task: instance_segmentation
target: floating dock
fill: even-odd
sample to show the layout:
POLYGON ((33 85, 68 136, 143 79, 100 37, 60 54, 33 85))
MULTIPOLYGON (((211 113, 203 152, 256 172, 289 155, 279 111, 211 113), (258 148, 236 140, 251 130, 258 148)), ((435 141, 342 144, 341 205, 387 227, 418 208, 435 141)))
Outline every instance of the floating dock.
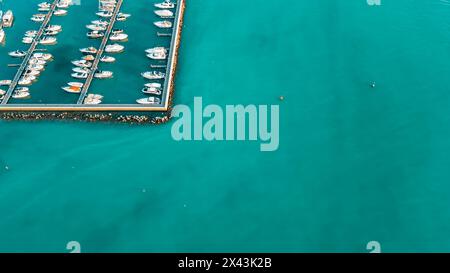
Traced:
MULTIPOLYGON (((108 41, 115 22, 109 24, 97 53, 90 72, 80 93, 79 98, 76 104, 8 104, 9 99, 14 91, 21 76, 38 43, 53 14, 58 0, 56 0, 52 3, 51 10, 47 15, 40 29, 36 38, 33 42, 3 100, 0 105, 0 119, 11 120, 19 119, 24 120, 57 119, 75 120, 120 122, 135 123, 162 123, 169 120, 172 106, 172 100, 175 87, 175 78, 178 59, 178 53, 181 41, 181 37, 186 0, 176 0, 176 9, 174 15, 174 21, 172 31, 169 38, 171 40, 169 52, 167 60, 166 71, 160 104, 152 105, 126 104, 109 104, 89 105, 83 104, 84 99, 88 93, 92 81, 98 65, 108 41)), ((116 15, 119 13, 122 2, 128 0, 119 0, 114 11, 114 15, 110 20, 115 20, 116 15)))

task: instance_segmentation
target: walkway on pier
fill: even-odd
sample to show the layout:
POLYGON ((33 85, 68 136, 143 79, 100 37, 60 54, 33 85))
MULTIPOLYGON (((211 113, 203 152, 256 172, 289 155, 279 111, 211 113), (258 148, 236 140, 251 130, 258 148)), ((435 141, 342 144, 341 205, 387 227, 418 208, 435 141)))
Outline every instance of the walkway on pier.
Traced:
POLYGON ((118 0, 114 11, 109 24, 97 53, 96 57, 93 62, 93 64, 81 91, 80 96, 77 102, 77 104, 83 104, 85 98, 89 90, 89 88, 91 84, 95 74, 98 68, 98 65, 102 56, 103 56, 104 51, 107 44, 117 18, 117 16, 120 10, 123 0, 118 0))
POLYGON ((30 47, 27 52, 27 54, 24 58, 22 63, 10 85, 8 90, 3 99, 1 103, 3 105, 7 104, 17 86, 19 81, 28 65, 28 63, 36 48, 39 43, 44 32, 49 23, 59 1, 60 0, 54 0, 51 5, 50 10, 47 14, 41 26, 30 47))

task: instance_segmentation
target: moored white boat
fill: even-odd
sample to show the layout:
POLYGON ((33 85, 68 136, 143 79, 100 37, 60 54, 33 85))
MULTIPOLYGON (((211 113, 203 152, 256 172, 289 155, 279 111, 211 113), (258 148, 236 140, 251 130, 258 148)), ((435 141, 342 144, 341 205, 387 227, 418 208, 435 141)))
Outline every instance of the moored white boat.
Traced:
POLYGON ((44 29, 47 31, 56 31, 58 32, 62 31, 62 27, 59 25, 50 25, 44 29))
POLYGON ((110 63, 115 62, 116 59, 114 57, 103 55, 105 56, 102 56, 100 60, 101 62, 110 63))
POLYGON ((87 37, 92 39, 96 39, 104 37, 104 33, 99 31, 92 31, 87 33, 87 37))
POLYGON ((166 9, 161 9, 163 10, 155 10, 155 14, 162 18, 167 18, 175 16, 173 15, 175 14, 171 11, 166 9))
POLYGON ((145 87, 154 88, 160 88, 163 86, 161 85, 163 84, 159 83, 153 82, 155 83, 147 83, 144 85, 145 87))
POLYGON ((81 91, 81 87, 71 86, 66 86, 61 88, 63 89, 63 90, 69 93, 80 93, 81 91))
POLYGON ((98 50, 94 47, 89 47, 85 48, 82 48, 81 47, 80 52, 88 54, 96 54, 98 50))
POLYGON ((72 61, 72 64, 76 66, 81 67, 88 68, 92 66, 92 63, 85 60, 74 60, 76 61, 72 61))
POLYGON ((49 61, 52 60, 53 57, 52 54, 48 53, 36 52, 38 53, 33 53, 32 58, 35 58, 40 59, 45 61, 49 61))
POLYGON ((63 9, 57 9, 59 10, 55 10, 53 14, 56 16, 63 16, 67 14, 67 10, 63 9))
POLYGON ((31 44, 33 42, 34 38, 30 37, 25 37, 22 39, 22 43, 27 44, 31 44))
POLYGON ((159 79, 163 79, 165 78, 165 74, 161 72, 155 71, 146 71, 148 72, 141 73, 142 77, 143 77, 150 80, 159 79))
POLYGON ((12 80, 0 80, 0 86, 9 86, 12 82, 12 80))
POLYGON ((154 5, 156 8, 167 9, 171 9, 175 8, 175 3, 173 3, 169 0, 167 0, 161 3, 158 3, 154 5))
POLYGON ((79 73, 88 73, 91 71, 87 68, 77 67, 75 67, 71 70, 74 72, 79 73))
POLYGON ((42 38, 39 42, 40 44, 45 45, 53 45, 57 43, 57 38, 52 36, 46 36, 42 38))
POLYGON ((113 16, 113 13, 108 11, 99 11, 101 12, 97 12, 96 15, 98 15, 100 17, 105 18, 109 18, 113 16))
POLYGON ((161 21, 153 22, 155 23, 153 24, 159 28, 172 28, 173 24, 171 21, 170 21, 164 20, 166 21, 161 21))
POLYGON ((148 94, 155 95, 159 95, 157 96, 161 95, 162 92, 161 89, 152 87, 144 87, 142 90, 143 93, 148 94))
POLYGON ((2 21, 3 27, 8 28, 12 26, 14 19, 13 12, 11 10, 7 10, 9 11, 6 11, 1 19, 2 19, 2 21))
POLYGON ((114 34, 110 36, 110 40, 113 41, 126 41, 128 39, 128 35, 123 33, 117 33, 119 34, 114 34))
POLYGON ((67 86, 79 87, 80 87, 80 88, 84 86, 84 84, 79 82, 71 82, 67 83, 69 85, 67 86))
POLYGON ((81 79, 86 79, 88 75, 87 73, 73 73, 70 75, 74 78, 81 79))
POLYGON ((115 44, 111 45, 107 45, 105 48, 105 52, 110 53, 119 53, 123 51, 124 50, 124 46, 118 44, 115 44))
POLYGON ((136 100, 136 101, 138 104, 149 105, 155 105, 160 104, 160 99, 156 97, 151 96, 149 97, 148 97, 136 100))
POLYGON ((25 57, 27 53, 28 52, 24 51, 17 50, 15 51, 9 52, 8 55, 12 57, 19 58, 25 57))
POLYGON ((97 71, 94 75, 95 78, 103 79, 110 78, 113 76, 113 72, 111 71, 97 71))
POLYGON ((32 21, 37 22, 43 22, 45 19, 46 15, 44 14, 36 14, 32 16, 31 19, 32 21))
POLYGON ((17 91, 13 93, 11 97, 14 99, 25 99, 30 97, 30 93, 28 92, 17 92, 17 91))

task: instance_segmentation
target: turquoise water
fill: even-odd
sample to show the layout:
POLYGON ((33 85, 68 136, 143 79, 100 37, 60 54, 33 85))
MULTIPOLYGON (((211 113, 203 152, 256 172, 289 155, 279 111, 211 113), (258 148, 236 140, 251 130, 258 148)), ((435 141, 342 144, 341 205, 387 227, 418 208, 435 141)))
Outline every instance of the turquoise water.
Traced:
MULTIPOLYGON (((67 241, 80 241, 83 251, 120 252, 230 251, 281 252, 365 252, 367 241, 380 241, 383 252, 450 251, 449 171, 450 105, 448 87, 450 83, 450 7, 449 2, 409 0, 383 1, 382 7, 370 7, 363 1, 302 0, 260 1, 252 9, 243 8, 241 0, 213 1, 188 0, 177 81, 175 102, 192 105, 194 96, 202 96, 204 103, 227 104, 280 104, 280 149, 271 153, 261 153, 257 142, 175 142, 170 137, 170 125, 147 127, 66 122, 0 122, 0 251, 64 252, 67 241), (370 81, 377 81, 376 89, 369 88, 370 81), (286 96, 282 103, 278 99, 280 95, 286 96)), ((71 14, 61 19, 66 30, 78 15, 71 14)), ((15 12, 26 14, 29 7, 14 5, 15 12)), ((119 70, 126 62, 125 57, 113 66, 119 70)), ((132 10, 137 1, 127 0, 128 9, 132 10)), ((0 48, 2 64, 7 49, 0 48)))

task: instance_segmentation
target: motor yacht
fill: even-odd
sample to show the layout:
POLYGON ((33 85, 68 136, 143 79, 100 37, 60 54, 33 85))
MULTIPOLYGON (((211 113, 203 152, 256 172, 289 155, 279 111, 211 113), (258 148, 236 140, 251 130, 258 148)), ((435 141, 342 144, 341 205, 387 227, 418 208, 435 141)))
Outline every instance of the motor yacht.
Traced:
POLYGON ((29 92, 29 88, 27 87, 17 87, 15 90, 15 92, 29 92))
POLYGON ((88 75, 88 73, 82 73, 74 72, 76 73, 72 73, 71 75, 73 78, 82 79, 86 79, 88 75))
POLYGON ((40 8, 49 8, 51 7, 51 3, 47 2, 41 2, 43 3, 39 3, 38 6, 40 8))
POLYGON ((0 96, 4 96, 6 93, 6 91, 1 89, 0 90, 0 96))
POLYGON ((104 37, 104 33, 99 31, 91 31, 93 32, 88 32, 87 35, 87 37, 92 39, 96 39, 104 37))
POLYGON ((116 59, 114 57, 103 55, 105 56, 102 56, 100 60, 101 62, 110 63, 115 62, 116 59))
POLYGON ((166 9, 161 9, 163 10, 155 10, 155 14, 160 17, 163 18, 167 18, 175 16, 173 15, 175 14, 171 11, 166 9))
POLYGON ((35 64, 29 64, 27 68, 27 69, 31 70, 35 70, 40 71, 44 70, 45 67, 43 65, 35 64))
POLYGON ((87 56, 83 56, 82 59, 87 61, 91 61, 95 60, 95 56, 91 55, 85 55, 87 56))
POLYGON ((108 21, 100 20, 94 20, 90 22, 94 25, 96 25, 105 26, 105 27, 109 25, 109 22, 108 21))
POLYGON ((141 76, 147 79, 152 80, 159 79, 163 79, 165 78, 165 74, 161 72, 155 71, 148 71, 143 73, 142 72, 141 76))
POLYGON ((46 36, 42 38, 39 43, 43 45, 53 45, 57 43, 57 41, 56 37, 48 36, 46 36))
POLYGON ((81 87, 71 86, 66 86, 61 88, 63 89, 63 90, 69 93, 80 93, 81 91, 81 87))
POLYGON ((157 96, 161 95, 162 92, 161 89, 152 87, 144 87, 142 90, 143 93, 148 94, 155 95, 159 95, 157 96))
POLYGON ((72 64, 79 67, 88 68, 92 66, 92 63, 85 60, 75 60, 77 61, 72 61, 72 64))
POLYGON ((8 55, 12 57, 19 58, 25 57, 27 54, 27 52, 25 51, 16 50, 16 51, 9 52, 8 55))
POLYGON ((87 68, 78 67, 74 67, 72 70, 73 72, 78 73, 88 73, 91 71, 87 68))
POLYGON ((50 25, 44 29, 47 31, 56 31, 58 32, 62 31, 62 27, 59 25, 50 25))
POLYGON ((99 11, 101 12, 97 12, 96 15, 98 15, 100 17, 105 18, 109 18, 113 16, 113 13, 108 11, 99 11))
POLYGON ((94 47, 89 47, 85 48, 81 48, 80 51, 81 52, 87 54, 96 54, 98 50, 94 47))
POLYGON ((87 28, 93 31, 105 31, 106 29, 106 27, 101 25, 97 25, 91 24, 90 25, 86 25, 86 29, 87 28))
POLYGON ((164 52, 155 52, 147 54, 147 57, 154 60, 166 60, 167 58, 167 54, 164 52))
POLYGON ((79 82, 71 82, 67 83, 69 85, 67 86, 79 87, 80 87, 80 88, 84 86, 84 84, 79 82))
POLYGON ((167 0, 161 3, 158 3, 154 5, 156 8, 165 9, 171 9, 175 8, 175 3, 173 3, 169 0, 167 0))
POLYGON ((57 4, 56 6, 59 8, 68 8, 71 3, 71 1, 68 1, 60 0, 57 4))
POLYGON ((163 86, 161 85, 163 84, 159 83, 153 82, 155 83, 147 83, 143 86, 151 88, 157 88, 159 89, 163 86))
POLYGON ((170 21, 164 20, 166 21, 160 21, 154 22, 154 25, 158 27, 159 28, 167 29, 168 28, 172 28, 173 25, 171 21, 170 21))
POLYGON ((145 51, 147 54, 158 53, 166 53, 167 55, 167 49, 163 47, 153 47, 155 48, 150 48, 145 50, 145 51))
POLYGON ((105 49, 105 52, 108 53, 119 53, 123 51, 124 50, 124 46, 118 44, 115 44, 111 45, 107 45, 105 49))
POLYGON ((101 70, 97 71, 94 75, 95 78, 101 79, 112 78, 113 74, 113 72, 109 71, 99 71, 101 70))
POLYGON ((46 15, 44 14, 36 14, 32 16, 31 19, 32 21, 37 22, 43 22, 45 19, 46 15))
POLYGON ((55 36, 59 34, 59 32, 55 31, 44 31, 43 35, 44 34, 46 36, 55 36))
POLYGON ((150 96, 152 97, 148 97, 136 100, 136 101, 138 104, 147 105, 156 105, 160 104, 160 99, 156 97, 150 96))
POLYGON ((111 35, 109 39, 112 41, 126 41, 128 39, 128 35, 123 33, 117 33, 119 34, 115 34, 111 35))
POLYGON ((6 39, 6 35, 5 31, 1 28, 1 25, 0 27, 0 43, 4 43, 6 39))
POLYGON ((27 44, 31 44, 33 42, 34 38, 30 37, 25 37, 22 39, 22 43, 27 44))
POLYGON ((23 78, 19 80, 18 83, 19 85, 28 86, 32 84, 32 80, 31 80, 27 78, 23 78))
POLYGON ((29 37, 33 38, 37 35, 38 31, 34 30, 30 30, 25 33, 25 37, 29 37))
POLYGON ((10 80, 0 80, 0 86, 7 86, 11 85, 12 81, 10 80))
POLYGON ((116 18, 117 21, 122 22, 127 20, 131 15, 129 14, 119 13, 116 18))
POLYGON ((32 58, 36 58, 41 60, 48 61, 52 60, 53 57, 52 54, 48 53, 37 52, 32 55, 32 58))
POLYGON ((13 93, 11 97, 14 99, 25 99, 30 98, 30 93, 28 92, 17 92, 17 91, 13 93))
POLYGON ((63 16, 67 14, 67 10, 63 9, 57 9, 59 10, 55 10, 53 14, 56 16, 63 16))
POLYGON ((28 64, 33 65, 46 65, 46 61, 39 59, 35 58, 31 58, 28 63, 28 64))
POLYGON ((36 77, 40 75, 41 72, 38 70, 27 70, 24 72, 24 76, 32 76, 36 77))
POLYGON ((84 104, 98 104, 102 103, 103 96, 102 95, 94 94, 89 94, 84 100, 84 104))
POLYGON ((13 13, 10 9, 3 14, 2 21, 3 27, 8 28, 12 26, 14 19, 13 13))

